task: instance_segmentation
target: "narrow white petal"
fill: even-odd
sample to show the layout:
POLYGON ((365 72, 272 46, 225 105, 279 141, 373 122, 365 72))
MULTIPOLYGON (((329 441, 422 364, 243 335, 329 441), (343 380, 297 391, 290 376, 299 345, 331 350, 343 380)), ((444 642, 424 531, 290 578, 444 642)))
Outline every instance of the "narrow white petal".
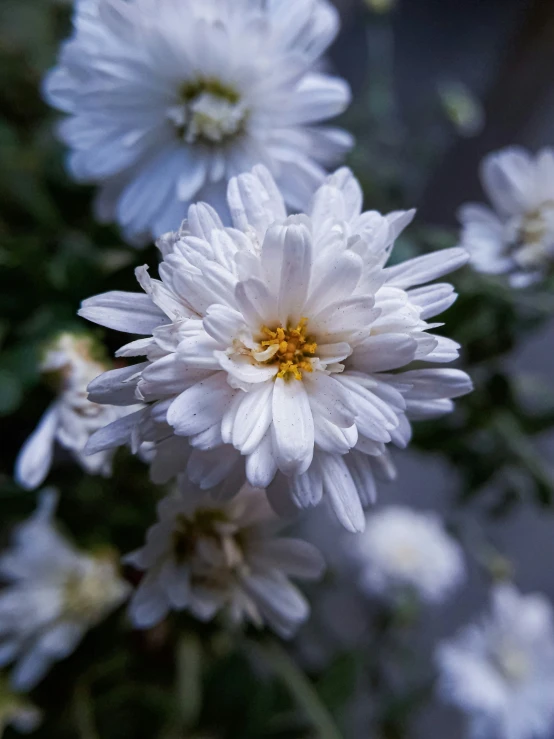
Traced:
POLYGON ((170 323, 170 319, 154 304, 149 296, 141 293, 134 293, 118 291, 112 291, 84 300, 78 315, 100 325, 119 331, 137 334, 152 334, 157 327, 170 323))
POLYGON ((309 402, 309 397, 303 382, 295 379, 288 381, 282 378, 277 378, 274 383, 273 402, 273 444, 274 452, 279 469, 287 475, 300 474, 306 471, 312 461, 314 448, 314 424, 309 402))
POLYGON ((33 489, 41 485, 48 473, 52 463, 53 453, 56 433, 59 420, 59 405, 55 403, 48 408, 34 432, 26 441, 19 454, 16 462, 15 477, 18 483, 26 489, 33 489))
POLYGON ((89 401, 96 403, 123 406, 132 405, 137 402, 135 391, 142 370, 148 366, 147 361, 136 365, 108 371, 102 374, 90 383, 87 388, 89 401))
POLYGON ((347 466, 343 458, 335 455, 322 454, 318 456, 323 480, 324 492, 329 499, 333 509, 339 521, 346 529, 355 533, 362 532, 365 527, 365 519, 358 492, 347 466))
POLYGON ((267 488, 273 480, 277 472, 277 464, 273 452, 273 448, 271 436, 271 430, 268 431, 256 449, 247 457, 246 466, 246 473, 248 481, 255 487, 262 488, 267 488))
POLYGON ((453 271, 467 263, 470 254, 464 249, 459 247, 453 247, 411 259, 398 265, 385 269, 388 284, 396 287, 403 288, 424 284, 453 271))
POLYGON ((172 402, 167 413, 167 421, 174 429, 178 435, 186 436, 195 435, 205 430, 221 420, 225 410, 231 401, 235 392, 228 384, 226 374, 222 372, 218 372, 197 383, 183 392, 172 402))

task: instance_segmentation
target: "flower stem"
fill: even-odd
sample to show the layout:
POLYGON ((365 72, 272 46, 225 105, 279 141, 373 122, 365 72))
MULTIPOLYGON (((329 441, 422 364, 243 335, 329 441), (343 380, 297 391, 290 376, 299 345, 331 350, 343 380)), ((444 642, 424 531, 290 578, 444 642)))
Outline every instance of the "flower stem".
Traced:
POLYGON ((342 739, 342 736, 326 706, 322 702, 312 683, 300 669, 284 648, 277 641, 267 641, 256 645, 256 650, 273 671, 281 680, 313 726, 316 730, 318 739, 342 739))
POLYGON ((510 450, 520 461, 549 494, 550 500, 554 499, 554 476, 523 430, 513 415, 506 412, 500 412, 493 418, 493 427, 502 438, 510 450))
POLYGON ((93 706, 90 691, 88 684, 80 681, 75 688, 73 699, 73 714, 75 725, 79 739, 100 739, 95 724, 93 706))

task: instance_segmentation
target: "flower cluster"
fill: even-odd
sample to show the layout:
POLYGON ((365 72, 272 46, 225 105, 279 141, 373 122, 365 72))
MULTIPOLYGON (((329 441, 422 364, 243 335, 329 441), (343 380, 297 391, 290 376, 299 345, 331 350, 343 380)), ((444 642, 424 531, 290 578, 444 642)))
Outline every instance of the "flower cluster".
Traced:
POLYGON ((491 274, 508 274, 512 287, 524 287, 535 282, 551 272, 554 261, 554 151, 550 148, 543 149, 534 157, 523 149, 512 147, 488 155, 483 162, 481 173, 483 186, 494 208, 478 204, 469 204, 460 209, 459 215, 462 225, 462 245, 470 252, 473 264, 478 271, 491 274))
POLYGON ((454 639, 441 645, 437 653, 437 659, 441 672, 440 691, 445 699, 468 713, 471 718, 471 736, 477 739, 535 739, 549 736, 554 726, 554 624, 551 604, 541 595, 522 596, 512 586, 500 585, 493 591, 491 612, 478 624, 467 627, 454 639))
POLYGON ((432 604, 442 602, 463 581, 465 568, 461 547, 446 532, 439 518, 431 513, 421 513, 399 506, 390 506, 370 516, 365 533, 354 541, 355 559, 359 562, 361 587, 364 591, 394 599, 405 592, 414 593, 423 601, 432 604))
POLYGON ((102 187, 95 208, 100 221, 118 221, 128 239, 140 243, 178 227, 193 199, 203 199, 223 209, 227 180, 261 162, 275 175, 291 207, 303 208, 324 176, 326 166, 337 162, 353 143, 350 135, 340 129, 316 125, 342 112, 349 101, 349 87, 341 80, 315 70, 318 62, 338 32, 338 14, 328 0, 271 0, 265 4, 257 0, 180 0, 88 0, 79 2, 75 13, 73 36, 64 44, 58 65, 45 80, 45 95, 50 104, 69 116, 59 126, 59 135, 71 150, 68 169, 80 181, 97 183, 102 187))
POLYGON ((396 237, 411 220, 414 212, 362 212, 362 192, 349 170, 339 170, 318 189, 306 214, 287 217, 283 197, 267 169, 261 166, 230 181, 227 198, 235 227, 227 228, 207 204, 193 205, 181 229, 157 242, 164 258, 159 270, 161 280, 153 280, 144 267, 136 271, 144 294, 108 293, 84 301, 80 315, 109 328, 148 336, 123 347, 118 356, 146 355, 146 361, 127 369, 111 371, 89 385, 91 400, 117 404, 144 402, 146 407, 94 434, 87 449, 95 453, 135 439, 157 444, 151 476, 160 483, 186 470, 192 481, 207 490, 236 472, 256 487, 265 488, 277 512, 317 505, 325 493, 344 527, 356 532, 364 528, 363 506, 375 498, 375 476, 392 476, 393 468, 386 448, 390 442, 404 448, 411 438, 411 419, 433 418, 453 409, 452 399, 470 391, 472 383, 463 371, 432 366, 457 359, 459 346, 450 339, 429 333, 437 324, 427 322, 456 300, 451 284, 426 284, 465 263, 468 254, 458 247, 386 267, 396 237), (431 364, 431 368, 409 368, 415 360, 431 364))
POLYGON ((105 452, 89 455, 84 450, 89 439, 94 432, 130 412, 133 408, 121 408, 89 402, 87 395, 87 388, 91 381, 107 370, 108 364, 96 358, 94 342, 88 336, 63 333, 47 346, 40 367, 41 372, 53 383, 58 396, 44 414, 37 428, 25 443, 17 459, 15 476, 19 484, 26 489, 35 489, 43 483, 51 467, 56 443, 70 452, 81 467, 89 474, 109 475, 111 471, 112 452, 105 452))
POLYGON ((28 521, 20 525, 15 532, 12 548, 0 557, 0 577, 7 585, 0 593, 0 667, 15 662, 11 677, 12 686, 18 690, 28 690, 40 681, 54 661, 67 657, 74 649, 88 629, 96 624, 126 599, 130 588, 119 576, 112 555, 90 555, 79 552, 59 534, 52 521, 57 499, 55 493, 44 491, 38 509, 28 521))
POLYGON ((145 547, 126 557, 125 561, 147 572, 131 601, 130 612, 133 623, 142 628, 152 626, 166 616, 170 609, 187 610, 202 621, 211 620, 218 611, 223 611, 232 623, 238 624, 246 620, 258 626, 266 622, 281 636, 290 636, 309 614, 309 604, 288 579, 288 575, 305 579, 317 579, 325 567, 320 553, 306 541, 276 536, 275 517, 261 493, 246 485, 231 501, 224 503, 206 497, 205 492, 188 490, 165 497, 158 506, 159 521, 149 530, 145 547))
MULTIPOLYGON (((414 219, 415 210, 386 213, 364 209, 362 186, 347 167, 331 172, 353 144, 351 134, 326 123, 345 110, 351 96, 347 83, 328 74, 323 59, 339 28, 338 12, 329 0, 74 0, 71 34, 43 85, 45 98, 64 115, 57 132, 69 151, 67 166, 75 180, 97 185, 96 216, 100 222, 117 222, 128 242, 139 247, 154 238, 161 257, 156 277, 144 265, 134 270, 141 292, 110 291, 83 300, 80 317, 132 337, 116 354, 116 367, 99 358, 91 338, 65 332, 47 345, 39 370, 54 383, 56 396, 18 456, 15 477, 20 486, 34 490, 47 478, 57 447, 69 452, 85 473, 109 475, 115 449, 124 445, 149 464, 152 483, 173 486, 158 496, 157 519, 146 531, 143 546, 122 558, 132 587, 119 573, 116 553, 82 553, 60 534, 53 519, 57 494, 43 491, 36 512, 15 530, 12 544, 0 557, 0 668, 10 671, 9 683, 0 675, 0 735, 7 724, 32 731, 41 714, 14 692, 34 689, 54 662, 70 655, 86 633, 129 599, 126 625, 138 629, 153 629, 176 611, 223 629, 269 628, 282 638, 291 638, 310 615, 310 605, 295 580, 318 580, 325 569, 324 557, 341 577, 324 589, 328 618, 340 643, 365 630, 376 598, 380 599, 377 637, 387 638, 415 599, 427 606, 444 602, 465 579, 463 549, 437 515, 395 505, 367 514, 380 484, 396 475, 391 449, 410 445, 413 421, 433 420, 454 410, 454 400, 473 390, 465 371, 445 366, 459 359, 459 347, 436 320, 458 298, 453 285, 441 279, 471 260, 477 271, 506 276, 510 286, 528 287, 554 270, 554 151, 546 148, 535 156, 515 147, 488 155, 482 166, 482 183, 493 208, 473 203, 460 209, 461 245, 398 262, 393 254, 396 240, 414 219), (301 539, 282 534, 285 520, 322 503, 320 510, 300 525, 301 539), (345 619, 344 575, 359 611, 345 619)), ((554 625, 551 606, 540 596, 522 596, 510 585, 495 586, 490 613, 437 648, 439 695, 468 714, 472 739, 543 739, 554 727, 554 625)), ((452 85, 441 94, 449 116, 467 134, 479 123, 479 107, 460 86, 452 85)), ((388 694, 378 655, 372 685, 388 694)), ((297 680, 298 691, 314 706, 310 691, 297 680)), ((182 722, 168 732, 198 731, 182 722)), ((171 631, 160 626, 149 636, 163 638, 171 631)), ((374 11, 395 3, 373 0, 374 11)), ((391 638, 383 652, 400 652, 391 638)), ((527 448, 521 464, 535 461, 527 448)))

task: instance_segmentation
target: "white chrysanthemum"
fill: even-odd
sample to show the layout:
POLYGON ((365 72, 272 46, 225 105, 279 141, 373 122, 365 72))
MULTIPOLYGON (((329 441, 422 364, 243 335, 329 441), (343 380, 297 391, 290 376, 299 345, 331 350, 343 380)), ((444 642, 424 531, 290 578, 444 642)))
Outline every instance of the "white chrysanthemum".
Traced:
POLYGON ((11 727, 20 733, 26 734, 34 732, 41 723, 42 715, 39 709, 29 702, 22 696, 13 692, 4 678, 0 678, 0 737, 4 737, 4 731, 9 727, 11 727))
POLYGON ((227 180, 261 162, 273 172, 291 208, 304 208, 324 177, 324 168, 339 161, 352 144, 350 135, 339 129, 315 125, 342 112, 349 101, 349 87, 341 80, 313 70, 336 35, 339 24, 337 10, 326 0, 136 0, 93 0, 80 5, 75 15, 73 36, 63 47, 59 64, 46 79, 45 92, 48 102, 70 116, 60 125, 60 136, 70 148, 69 169, 77 180, 101 184, 96 210, 100 221, 118 221, 127 237, 137 242, 178 228, 192 200, 201 199, 224 208, 227 180))
POLYGON ((393 598, 407 590, 413 592, 428 603, 441 603, 464 579, 465 569, 461 547, 445 530, 439 518, 433 514, 418 512, 401 506, 391 506, 369 516, 364 534, 353 541, 354 556, 360 566, 360 583, 363 590, 393 598))
POLYGON ((17 690, 28 690, 41 680, 53 662, 67 657, 76 647, 86 630, 98 623, 128 596, 128 586, 118 575, 115 564, 109 556, 93 556, 79 552, 58 533, 52 521, 57 498, 54 493, 45 491, 33 516, 16 529, 12 548, 0 557, 0 578, 7 584, 0 593, 0 667, 16 661, 11 677, 12 686, 17 690))
POLYGON ((474 267, 479 271, 492 274, 507 274, 513 287, 524 287, 540 279, 550 272, 554 263, 554 151, 550 148, 543 149, 534 157, 523 149, 511 147, 489 155, 484 159, 481 169, 482 184, 494 208, 478 204, 467 204, 460 209, 459 216, 462 226, 462 244, 470 253, 474 267))
POLYGON ((352 531, 364 529, 363 503, 369 503, 375 495, 374 470, 385 476, 393 473, 385 448, 390 441, 404 448, 412 435, 408 418, 430 418, 452 410, 452 398, 468 392, 472 386, 466 373, 453 369, 415 369, 402 373, 395 372, 416 360, 439 364, 457 358, 459 345, 447 338, 429 335, 427 319, 447 308, 456 298, 451 284, 417 287, 462 265, 468 256, 462 249, 449 249, 384 269, 395 238, 414 213, 362 213, 362 192, 348 169, 339 170, 318 190, 307 214, 287 218, 283 199, 266 168, 259 167, 230 181, 228 197, 235 228, 224 228, 214 209, 202 204, 192 207, 181 231, 158 241, 164 257, 159 270, 162 281, 152 280, 144 267, 136 275, 146 294, 108 293, 86 300, 79 314, 95 322, 131 333, 152 335, 121 348, 120 356, 148 355, 129 379, 129 369, 105 374, 89 387, 93 401, 121 403, 133 395, 149 406, 94 435, 88 448, 91 453, 135 439, 159 444, 152 472, 159 483, 182 471, 187 465, 187 438, 194 449, 187 468, 190 478, 205 489, 220 483, 243 456, 248 480, 254 487, 266 488, 278 513, 291 502, 302 508, 318 504, 325 490, 340 521, 352 531))
POLYGON ((18 483, 26 489, 35 489, 43 483, 51 467, 56 443, 70 452, 81 467, 89 474, 110 475, 113 453, 109 451, 87 456, 83 451, 90 437, 94 432, 133 410, 127 407, 119 408, 90 402, 87 398, 87 387, 91 381, 107 370, 107 365, 94 359, 91 354, 94 348, 90 337, 64 333, 49 345, 40 366, 41 372, 54 379, 59 389, 56 399, 45 412, 37 428, 24 444, 17 459, 15 475, 18 483))
POLYGON ((229 502, 218 502, 202 493, 188 491, 167 496, 158 506, 159 521, 149 530, 145 547, 126 557, 126 561, 145 571, 145 576, 131 602, 130 611, 133 622, 141 628, 150 627, 166 616, 170 609, 187 610, 203 621, 211 620, 221 610, 235 623, 248 621, 260 626, 265 622, 280 635, 289 637, 309 615, 309 604, 288 578, 317 579, 325 567, 318 550, 304 541, 276 536, 275 517, 262 493, 247 485, 229 502))
POLYGON ((447 701, 457 706, 469 715, 471 736, 475 739, 546 739, 554 728, 554 632, 551 606, 542 595, 521 596, 512 586, 500 585, 493 590, 491 612, 478 624, 466 627, 456 638, 439 646, 437 657, 441 673, 439 686, 441 694, 447 701))

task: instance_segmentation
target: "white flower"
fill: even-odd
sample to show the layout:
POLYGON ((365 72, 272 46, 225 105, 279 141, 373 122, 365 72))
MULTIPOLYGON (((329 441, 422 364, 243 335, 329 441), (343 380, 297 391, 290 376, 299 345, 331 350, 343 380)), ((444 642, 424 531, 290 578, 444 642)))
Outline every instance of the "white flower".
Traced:
POLYGON ((310 579, 318 578, 325 567, 319 552, 312 545, 300 540, 275 536, 275 517, 261 493, 247 485, 229 502, 218 502, 190 490, 168 496, 158 506, 159 521, 148 532, 145 547, 126 557, 126 561, 145 571, 145 576, 131 602, 130 611, 133 622, 141 628, 150 627, 165 617, 170 609, 187 610, 203 621, 209 621, 222 609, 234 624, 249 621, 260 627, 265 621, 281 636, 289 637, 309 615, 309 606, 305 598, 289 580, 288 576, 310 579))
POLYGON ((464 560, 461 548, 455 540, 447 534, 439 518, 431 513, 423 513, 399 506, 391 506, 369 516, 364 534, 353 541, 354 556, 360 567, 360 583, 363 590, 393 598, 405 590, 414 592, 424 601, 430 603, 441 603, 461 583, 465 574, 464 560))
POLYGON ((523 149, 511 147, 487 156, 482 163, 481 172, 482 184, 494 208, 478 204, 467 204, 460 209, 459 216, 462 226, 462 245, 471 253, 472 263, 478 271, 493 274, 508 274, 511 286, 524 287, 544 277, 552 268, 554 261, 554 150, 546 147, 534 157, 523 149))
POLYGON ((9 727, 11 727, 20 733, 26 734, 31 733, 40 725, 42 717, 41 711, 23 697, 13 692, 4 678, 0 678, 0 737, 4 736, 4 731, 9 727))
POLYGON ((554 724, 554 634, 551 606, 542 595, 521 596, 512 586, 500 585, 493 590, 491 612, 480 623, 466 627, 456 638, 439 646, 437 656, 441 673, 439 687, 443 698, 469 714, 472 739, 538 739, 550 737, 554 724))
POLYGON ((25 443, 18 456, 15 475, 19 484, 27 489, 34 489, 43 483, 51 467, 56 443, 70 452, 78 463, 87 473, 110 475, 113 452, 102 452, 88 457, 83 451, 92 433, 128 413, 132 408, 119 408, 90 402, 87 398, 87 385, 107 369, 107 365, 94 359, 91 355, 93 344, 89 337, 64 333, 49 345, 40 367, 41 372, 54 379, 59 389, 56 399, 45 412, 37 428, 25 443))
POLYGON ((245 459, 247 480, 255 487, 266 488, 276 511, 283 512, 291 502, 301 509, 318 504, 325 490, 340 521, 352 531, 364 529, 363 506, 375 496, 374 470, 383 477, 394 473, 384 447, 391 441, 404 448, 412 433, 408 418, 431 418, 452 410, 452 399, 472 389, 466 373, 455 369, 413 369, 401 374, 394 372, 416 360, 439 363, 457 358, 459 345, 447 338, 429 335, 427 319, 445 309, 457 298, 450 284, 416 287, 463 265, 467 256, 462 249, 449 249, 384 269, 397 233, 411 220, 413 213, 362 213, 362 192, 348 169, 339 170, 316 193, 307 215, 287 217, 283 200, 268 171, 260 166, 230 182, 228 197, 235 229, 224 228, 215 211, 204 204, 192 206, 180 232, 158 241, 164 257, 159 270, 162 281, 151 280, 145 267, 137 270, 137 277, 146 294, 108 293, 86 300, 79 314, 102 325, 136 334, 151 335, 121 348, 120 356, 147 354, 147 361, 136 366, 133 380, 123 371, 108 373, 90 385, 91 399, 120 405, 136 387, 136 397, 149 406, 94 435, 88 447, 90 453, 134 440, 158 443, 152 478, 161 483, 187 466, 187 438, 194 449, 186 469, 191 479, 205 489, 218 484, 245 459))
POLYGON ((124 600, 128 593, 128 586, 118 575, 113 560, 108 556, 93 556, 81 553, 68 543, 55 529, 52 518, 56 503, 56 494, 44 491, 37 510, 29 520, 18 527, 15 533, 12 548, 0 557, 0 577, 9 584, 0 591, 0 667, 16 661, 10 679, 15 690, 28 690, 40 681, 53 662, 67 657, 76 647, 86 630, 95 625, 124 600))
POLYGON ((225 209, 225 190, 228 180, 262 162, 271 170, 291 207, 303 209, 323 179, 327 165, 336 163, 353 143, 350 135, 343 130, 316 125, 342 112, 349 102, 349 88, 342 80, 313 70, 340 27, 337 13, 328 0, 131 0, 89 0, 76 9, 73 37, 62 48, 59 64, 47 78, 44 91, 50 104, 68 114, 58 133, 71 150, 68 165, 74 178, 102 186, 95 208, 101 221, 117 220, 128 238, 136 243, 178 228, 192 200, 201 199, 225 209))

